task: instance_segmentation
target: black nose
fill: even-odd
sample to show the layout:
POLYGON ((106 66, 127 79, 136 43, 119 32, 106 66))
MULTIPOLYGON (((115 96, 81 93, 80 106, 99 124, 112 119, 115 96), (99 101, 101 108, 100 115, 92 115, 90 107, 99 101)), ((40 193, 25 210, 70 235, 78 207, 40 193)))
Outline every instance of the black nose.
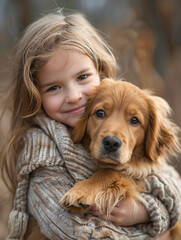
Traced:
POLYGON ((122 144, 121 140, 117 137, 111 136, 107 136, 103 138, 102 143, 105 150, 109 152, 113 152, 117 151, 120 147, 121 149, 122 144))

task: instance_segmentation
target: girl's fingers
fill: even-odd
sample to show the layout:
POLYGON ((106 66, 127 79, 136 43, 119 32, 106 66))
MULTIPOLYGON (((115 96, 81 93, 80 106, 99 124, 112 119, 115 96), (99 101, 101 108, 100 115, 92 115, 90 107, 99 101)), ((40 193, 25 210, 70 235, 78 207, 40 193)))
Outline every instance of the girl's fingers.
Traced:
POLYGON ((95 216, 102 216, 106 214, 94 205, 91 209, 90 213, 91 211, 91 215, 92 214, 95 216))
POLYGON ((116 206, 115 206, 112 211, 111 214, 111 215, 115 216, 120 215, 120 208, 116 206))
POLYGON ((106 216, 108 215, 103 215, 102 214, 101 219, 107 221, 112 221, 115 225, 117 221, 117 217, 115 217, 115 216, 111 214, 112 215, 106 216))

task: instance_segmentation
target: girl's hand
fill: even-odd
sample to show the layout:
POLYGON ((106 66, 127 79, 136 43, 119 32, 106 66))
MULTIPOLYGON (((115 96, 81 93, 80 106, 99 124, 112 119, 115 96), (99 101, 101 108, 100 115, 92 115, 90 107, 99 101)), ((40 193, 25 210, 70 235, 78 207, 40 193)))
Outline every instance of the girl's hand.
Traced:
POLYGON ((158 239, 161 240, 171 240, 171 235, 169 230, 166 230, 168 231, 160 235, 158 239))
POLYGON ((169 230, 164 233, 160 235, 158 239, 161 240, 171 240, 171 237, 170 230, 169 230))
POLYGON ((141 202, 138 202, 138 201, 133 204, 130 200, 125 200, 120 200, 111 213, 107 219, 107 217, 105 213, 100 211, 94 207, 92 209, 91 213, 96 216, 100 217, 101 219, 106 220, 112 221, 115 225, 120 226, 131 226, 140 223, 145 223, 150 221, 150 219, 148 213, 146 209, 141 202))

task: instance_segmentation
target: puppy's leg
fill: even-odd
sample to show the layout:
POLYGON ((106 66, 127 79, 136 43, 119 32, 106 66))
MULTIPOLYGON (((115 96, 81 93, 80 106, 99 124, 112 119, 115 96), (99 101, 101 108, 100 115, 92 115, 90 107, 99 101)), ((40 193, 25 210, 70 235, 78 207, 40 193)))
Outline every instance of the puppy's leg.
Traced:
POLYGON ((74 185, 63 197, 61 201, 64 206, 71 211, 78 212, 85 212, 89 210, 91 206, 95 203, 95 196, 100 192, 105 190, 115 181, 119 179, 119 172, 115 170, 111 169, 101 169, 93 175, 88 179, 79 182, 74 185))
POLYGON ((100 181, 96 179, 99 174, 99 172, 98 172, 88 179, 81 181, 75 184, 69 191, 65 193, 61 200, 62 204, 69 210, 72 212, 78 212, 82 213, 87 212, 94 203, 94 200, 97 193, 103 189, 103 182, 100 178, 100 181))
POLYGON ((88 179, 81 181, 77 183, 64 195, 62 199, 62 203, 68 210, 76 212, 85 212, 89 210, 92 205, 96 204, 99 209, 109 209, 106 211, 110 211, 118 202, 120 200, 124 198, 128 198, 132 200, 134 199, 143 200, 139 194, 140 188, 132 179, 124 177, 122 175, 120 172, 112 169, 101 169, 93 175, 88 179))
POLYGON ((103 211, 108 215, 112 212, 113 209, 120 200, 125 199, 129 199, 134 204, 136 200, 140 201, 146 204, 145 200, 141 197, 140 193, 143 189, 143 185, 142 183, 136 184, 135 181, 128 177, 125 177, 120 174, 117 177, 116 181, 114 181, 105 189, 99 192, 95 197, 95 203, 98 208, 103 211))

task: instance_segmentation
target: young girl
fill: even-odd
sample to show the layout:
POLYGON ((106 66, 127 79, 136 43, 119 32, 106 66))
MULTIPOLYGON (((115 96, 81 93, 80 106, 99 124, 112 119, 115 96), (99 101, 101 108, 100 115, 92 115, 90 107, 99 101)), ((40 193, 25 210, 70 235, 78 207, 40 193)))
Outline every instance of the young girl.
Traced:
POLYGON ((165 235, 160 236, 160 239, 170 239, 167 229, 173 227, 179 219, 181 197, 179 190, 181 184, 179 176, 173 168, 168 166, 165 172, 158 175, 154 174, 148 177, 148 194, 142 194, 147 202, 147 208, 138 202, 135 208, 126 200, 119 202, 110 215, 109 219, 105 221, 104 213, 100 212, 93 208, 91 213, 86 216, 81 216, 68 212, 61 204, 61 199, 64 193, 73 186, 75 182, 88 178, 96 171, 93 160, 87 151, 79 144, 74 144, 71 140, 69 132, 70 128, 74 127, 77 121, 84 112, 86 103, 93 86, 98 85, 103 78, 108 77, 116 78, 116 63, 113 55, 104 41, 94 28, 79 14, 64 16, 59 11, 43 17, 30 26, 18 43, 14 60, 13 85, 11 97, 12 111, 10 137, 6 146, 3 150, 3 165, 10 179, 14 202, 9 218, 8 239, 22 239, 26 232, 26 239, 42 239, 36 225, 36 220, 42 232, 48 239, 157 239, 157 236, 167 231, 165 235))

